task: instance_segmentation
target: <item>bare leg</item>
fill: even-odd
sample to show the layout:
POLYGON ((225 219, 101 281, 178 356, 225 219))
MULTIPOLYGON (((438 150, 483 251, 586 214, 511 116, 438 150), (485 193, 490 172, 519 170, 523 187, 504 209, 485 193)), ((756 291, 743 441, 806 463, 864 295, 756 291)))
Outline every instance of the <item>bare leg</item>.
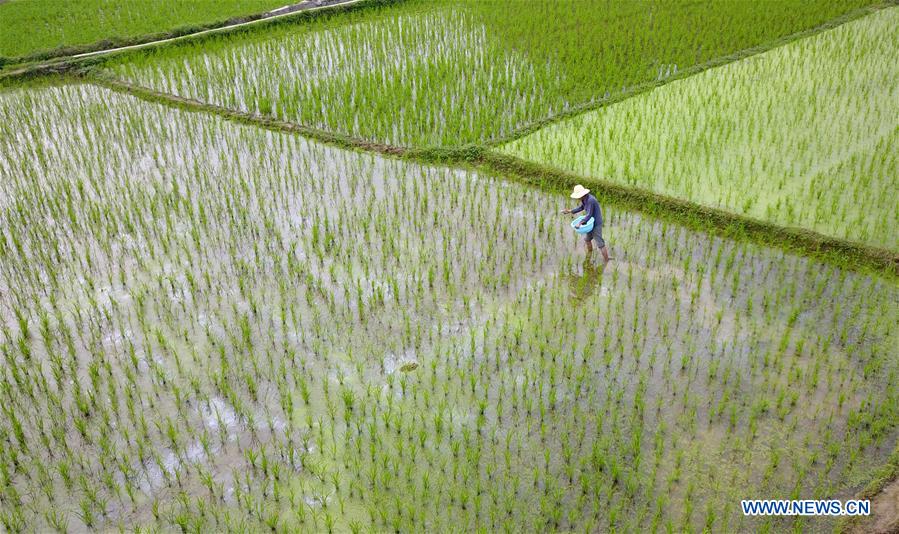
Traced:
POLYGON ((600 250, 602 254, 603 258, 605 262, 608 262, 610 259, 608 252, 607 247, 603 246, 600 250))
POLYGON ((592 241, 586 241, 586 251, 588 256, 592 255, 593 250, 593 246, 592 241))

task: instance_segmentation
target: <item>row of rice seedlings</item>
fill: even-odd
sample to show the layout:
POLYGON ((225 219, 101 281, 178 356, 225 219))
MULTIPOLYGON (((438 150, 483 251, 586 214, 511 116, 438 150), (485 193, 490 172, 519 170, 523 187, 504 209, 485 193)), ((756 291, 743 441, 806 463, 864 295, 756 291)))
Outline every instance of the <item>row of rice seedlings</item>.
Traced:
POLYGON ((576 259, 575 238, 555 214, 566 201, 469 172, 425 167, 312 145, 303 140, 162 108, 85 85, 2 94, 0 123, 20 125, 2 140, 0 303, 0 407, 0 518, 8 531, 106 529, 206 531, 511 530, 751 530, 761 525, 735 513, 736 500, 750 495, 834 496, 880 460, 896 434, 895 285, 749 245, 716 239, 606 207, 607 235, 618 259, 604 269, 576 259))
MULTIPOLYGON (((100 501, 86 500, 81 520, 89 528, 131 509, 147 511, 159 492, 197 476, 190 462, 208 463, 286 429, 308 420, 324 375, 343 371, 337 356, 345 345, 347 352, 383 354, 422 344, 421 317, 462 316, 505 288, 523 283, 522 272, 510 275, 511 266, 530 265, 539 271, 550 259, 535 247, 481 247, 473 237, 484 220, 501 215, 499 198, 485 195, 484 184, 472 174, 414 167, 310 146, 293 136, 261 136, 253 129, 231 129, 219 120, 191 122, 187 134, 170 130, 175 113, 82 86, 46 89, 31 103, 29 93, 14 93, 3 113, 25 127, 4 146, 4 200, 15 199, 4 213, 4 319, 12 319, 3 341, 25 352, 10 354, 10 362, 52 361, 52 370, 31 369, 25 374, 42 386, 27 393, 32 407, 12 422, 15 428, 36 424, 45 410, 60 414, 54 451, 67 446, 94 448, 99 440, 120 453, 118 461, 82 474, 86 481, 105 480, 100 501), (284 413, 272 416, 265 399, 277 388, 284 413), (98 103, 112 96, 118 120, 106 120, 98 103), (443 208, 461 218, 449 226, 442 216, 443 208), (104 491, 120 498, 114 515, 104 491), (98 412, 111 424, 96 430, 98 412), (41 318, 41 340, 33 334, 38 314, 41 318), (44 120, 66 109, 65 121, 44 120), (19 145, 18 134, 38 142, 19 145), (81 151, 56 151, 60 146, 81 147, 81 151), (43 371, 54 377, 48 382, 37 378, 43 371)), ((535 243, 562 239, 545 225, 517 230, 513 235, 535 243)), ((558 208, 530 192, 509 189, 524 204, 545 203, 544 214, 558 208)), ((89 470, 85 462, 66 462, 66 478, 72 470, 89 470)), ((509 226, 523 219, 524 213, 501 214, 509 226)), ((33 436, 24 432, 13 439, 23 445, 33 436)), ((329 450, 323 442, 302 450, 329 450)), ((511 227, 497 234, 512 239, 511 227)), ((48 461, 38 449, 34 461, 48 461)), ((21 365, 10 363, 15 378, 21 365)), ((32 502, 33 511, 47 503, 32 502)))
POLYGON ((687 1, 626 3, 599 1, 561 3, 549 0, 520 2, 510 11, 506 2, 413 1, 250 34, 224 36, 124 57, 109 63, 106 73, 152 89, 227 107, 394 145, 457 145, 486 141, 579 104, 591 102, 638 84, 668 77, 687 67, 765 43, 817 25, 866 3, 859 0, 838 3, 787 1, 760 10, 748 4, 720 1, 699 5, 687 1))
POLYGON ((899 9, 891 8, 810 38, 669 85, 605 108, 553 125, 502 147, 504 152, 581 174, 632 185, 758 218, 894 250, 898 249, 899 200, 888 192, 895 188, 899 162, 892 147, 899 141, 897 70, 895 58, 899 48, 893 29, 899 21, 899 9))
POLYGON ((883 302, 889 316, 852 317, 819 305, 822 293, 865 290, 866 281, 840 282, 840 274, 795 262, 760 266, 744 247, 690 247, 682 230, 662 227, 659 238, 673 246, 641 248, 646 226, 618 235, 641 260, 603 275, 597 306, 580 305, 575 311, 560 304, 582 289, 583 272, 564 275, 541 288, 531 288, 462 339, 453 339, 437 350, 437 362, 406 378, 389 379, 386 398, 374 389, 364 407, 381 400, 383 427, 360 427, 352 472, 364 472, 375 495, 385 483, 399 499, 372 504, 384 515, 371 517, 377 529, 447 529, 463 520, 462 528, 496 530, 530 524, 548 530, 678 529, 743 530, 758 527, 738 514, 735 503, 746 495, 825 496, 848 490, 843 478, 861 466, 864 451, 889 450, 895 435, 895 366, 887 355, 895 337, 889 328, 896 318, 895 305, 883 302), (878 337, 883 344, 866 354, 855 353, 851 336, 878 337), (416 464, 413 481, 401 475, 406 457, 416 464), (458 467, 444 459, 447 451, 470 465, 458 467), (775 274, 758 292, 754 283, 768 273, 775 274), (428 513, 431 507, 453 512, 436 518, 428 513), (727 272, 720 282, 702 274, 727 272), (807 318, 794 310, 808 306, 807 318), (393 432, 392 447, 384 445, 393 432))
MULTIPOLYGON (((157 61, 155 53, 112 68, 115 75, 166 93, 188 95, 221 106, 264 115, 396 145, 416 144, 437 145, 457 145, 459 136, 476 140, 490 135, 498 125, 504 132, 528 119, 530 108, 545 108, 541 79, 552 80, 559 76, 548 66, 536 66, 519 54, 504 55, 490 42, 485 27, 472 23, 471 16, 448 8, 381 19, 377 22, 348 24, 325 31, 290 33, 277 39, 255 40, 243 46, 222 48, 215 54, 180 56, 176 60, 157 61), (516 102, 490 122, 485 112, 491 101, 516 102)), ((557 111, 555 104, 541 113, 557 111)))

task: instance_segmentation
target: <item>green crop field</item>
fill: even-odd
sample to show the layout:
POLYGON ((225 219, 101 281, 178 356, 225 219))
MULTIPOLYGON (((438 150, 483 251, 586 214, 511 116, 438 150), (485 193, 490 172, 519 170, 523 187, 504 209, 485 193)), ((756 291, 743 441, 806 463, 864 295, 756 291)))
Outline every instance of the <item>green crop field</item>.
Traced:
POLYGON ((314 127, 396 145, 450 146, 485 141, 578 105, 590 102, 634 85, 673 76, 681 70, 818 25, 870 2, 858 1, 771 1, 759 3, 729 1, 597 2, 516 1, 512 10, 507 1, 442 1, 414 1, 328 19, 317 24, 284 26, 236 41, 227 36, 122 58, 108 66, 109 74, 147 87, 230 108, 268 115, 314 127))
POLYGON ((899 62, 894 60, 899 54, 899 8, 892 8, 766 53, 677 81, 614 105, 559 122, 501 147, 503 152, 576 173, 631 185, 773 222, 899 251, 899 158, 894 147, 899 146, 899 62))
POLYGON ((0 96, 2 236, 2 403, 0 465, 4 526, 67 529, 133 527, 197 530, 464 530, 705 528, 722 531, 785 527, 785 522, 747 520, 731 506, 735 499, 769 495, 839 496, 885 459, 899 415, 896 364, 896 286, 759 247, 712 238, 626 212, 607 210, 608 237, 619 257, 604 269, 572 258, 573 235, 555 217, 565 200, 471 172, 429 167, 327 148, 303 140, 150 104, 86 85, 9 90, 0 96), (476 239, 493 226, 493 240, 476 239))
POLYGON ((235 31, 115 55, 24 65, 0 77, 0 532, 396 532, 889 532, 899 521, 889 499, 899 487, 899 283, 896 55, 899 8, 862 2, 608 1, 405 1, 331 8, 235 31), (744 515, 743 499, 870 499, 872 517, 744 515), (571 186, 588 183, 601 204, 607 261, 570 228, 571 186))
POLYGON ((231 18, 260 13, 285 5, 289 0, 19 0, 0 1, 0 57, 14 58, 49 52, 56 49, 77 47, 107 40, 118 40, 159 33, 201 24, 227 20, 231 18))

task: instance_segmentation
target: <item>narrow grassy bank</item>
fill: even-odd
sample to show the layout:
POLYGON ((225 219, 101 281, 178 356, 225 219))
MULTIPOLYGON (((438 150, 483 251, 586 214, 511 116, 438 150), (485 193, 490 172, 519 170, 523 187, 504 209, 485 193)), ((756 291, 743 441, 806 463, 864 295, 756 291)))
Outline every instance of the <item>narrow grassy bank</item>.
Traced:
POLYGON ((610 202, 657 217, 678 222, 691 228, 734 239, 744 239, 804 254, 846 268, 868 270, 895 278, 899 277, 899 254, 883 249, 823 235, 812 231, 779 225, 641 189, 558 170, 487 150, 478 151, 478 163, 511 179, 537 186, 556 190, 569 188, 578 183, 598 192, 602 200, 610 202))
POLYGON ((283 0, 230 0, 202 1, 143 0, 139 2, 126 2, 119 0, 71 0, 62 8, 56 0, 30 0, 26 2, 0 2, 0 25, 12 29, 0 36, 0 63, 19 64, 56 58, 167 39, 270 17, 272 11, 285 5, 302 3, 283 0))
POLYGON ((78 75, 73 77, 117 92, 130 95, 146 101, 164 104, 191 112, 212 114, 238 123, 252 125, 269 130, 299 134, 308 138, 342 148, 358 149, 386 155, 402 156, 410 152, 409 148, 395 146, 358 139, 338 133, 331 132, 265 116, 231 109, 186 98, 155 91, 106 76, 91 73, 78 75))
MULTIPOLYGON (((856 497, 858 499, 874 500, 876 496, 899 477, 899 444, 898 442, 896 448, 886 463, 874 473, 872 480, 867 485, 856 497)), ((837 524, 836 531, 840 533, 847 534, 853 532, 861 532, 864 524, 871 519, 870 517, 848 516, 843 518, 837 524)), ((877 513, 877 509, 872 509, 873 514, 877 513)))
MULTIPOLYGON (((219 36, 253 32, 276 27, 280 25, 309 22, 319 17, 367 9, 405 0, 357 0, 338 4, 308 7, 281 15, 271 16, 268 10, 206 23, 180 26, 174 29, 126 37, 111 37, 87 44, 63 46, 20 56, 11 57, 0 55, 0 79, 7 77, 14 78, 24 76, 67 72, 73 69, 97 63, 101 59, 150 47, 161 48, 174 46, 188 40, 194 43, 219 36)), ((276 3, 275 8, 283 4, 283 0, 276 3)))

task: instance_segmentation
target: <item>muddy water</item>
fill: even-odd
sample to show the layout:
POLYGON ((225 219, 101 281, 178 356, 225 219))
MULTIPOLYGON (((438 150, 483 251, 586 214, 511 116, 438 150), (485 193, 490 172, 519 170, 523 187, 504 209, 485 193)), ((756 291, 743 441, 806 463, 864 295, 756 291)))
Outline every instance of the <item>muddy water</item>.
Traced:
MULTIPOLYGON (((3 498, 3 511, 44 529, 53 524, 46 509, 63 510, 70 530, 146 526, 174 529, 187 520, 203 530, 280 528, 314 530, 390 530, 515 529, 642 530, 656 528, 752 531, 764 525, 737 514, 740 497, 841 495, 852 490, 860 473, 879 463, 896 438, 894 361, 897 288, 887 283, 763 248, 717 239, 606 206, 606 238, 616 259, 607 266, 585 259, 560 210, 567 201, 468 171, 432 168, 344 152, 75 86, 47 90, 22 127, 36 144, 0 143, 0 150, 19 166, 3 166, 0 193, 25 208, 0 211, 5 242, 0 269, 4 406, 15 406, 16 421, 0 420, 3 435, 17 445, 0 454, 18 499, 3 498)), ((1 119, 18 103, 13 92, 0 98, 1 119)))

